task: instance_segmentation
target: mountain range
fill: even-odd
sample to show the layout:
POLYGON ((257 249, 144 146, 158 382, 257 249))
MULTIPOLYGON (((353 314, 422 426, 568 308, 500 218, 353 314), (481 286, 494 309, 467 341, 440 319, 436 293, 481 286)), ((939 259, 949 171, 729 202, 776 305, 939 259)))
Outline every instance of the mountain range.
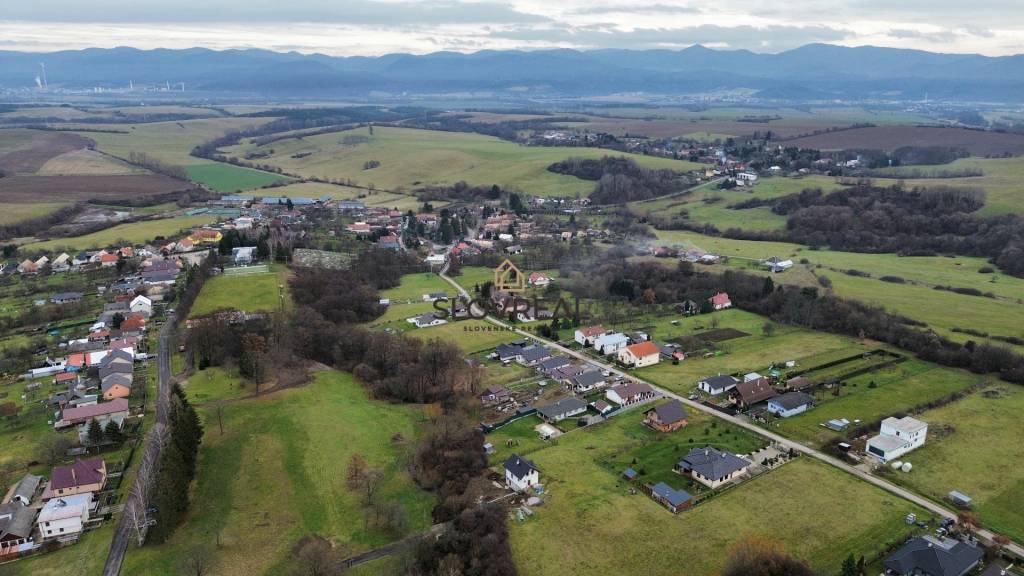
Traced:
POLYGON ((474 91, 505 92, 523 97, 574 97, 629 93, 660 95, 698 95, 713 92, 743 91, 765 100, 932 100, 1016 102, 1024 101, 1024 55, 993 57, 974 54, 943 54, 916 50, 812 44, 772 55, 742 50, 714 50, 699 45, 681 50, 569 50, 440 52, 422 55, 392 54, 376 57, 342 57, 251 49, 218 51, 201 48, 140 50, 132 48, 90 49, 44 53, 0 51, 0 87, 14 89, 34 87, 43 61, 49 86, 73 89, 152 84, 183 83, 191 90, 227 93, 237 92, 275 96, 365 96, 373 92, 431 94, 474 91))

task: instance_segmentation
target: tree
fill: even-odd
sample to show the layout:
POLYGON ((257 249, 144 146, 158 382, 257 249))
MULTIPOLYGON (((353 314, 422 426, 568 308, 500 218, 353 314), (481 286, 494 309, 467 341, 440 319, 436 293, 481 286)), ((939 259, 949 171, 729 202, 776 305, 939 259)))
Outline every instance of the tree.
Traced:
POLYGON ((356 489, 360 486, 361 480, 368 466, 364 457, 360 453, 355 453, 350 457, 346 477, 346 482, 351 489, 356 489))
POLYGON ((200 546, 194 548, 187 552, 182 561, 181 571, 186 576, 205 576, 209 573, 212 562, 210 553, 208 549, 200 546))
POLYGON ((750 536, 738 542, 731 547, 724 567, 720 576, 814 576, 813 572, 805 562, 793 558, 784 552, 784 548, 779 542, 758 536, 750 536))
POLYGON ((242 375, 247 377, 257 383, 257 391, 258 385, 264 381, 266 374, 266 364, 265 360, 266 350, 266 342, 264 337, 258 334, 252 333, 246 333, 242 338, 242 349, 239 361, 239 370, 242 375))
POLYGON ((841 569, 841 576, 859 576, 859 574, 854 556, 851 552, 847 558, 843 561, 841 569))
POLYGON ((332 575, 337 572, 336 565, 344 558, 345 554, 342 548, 333 546, 328 540, 318 536, 308 536, 301 539, 297 544, 295 550, 295 561, 291 573, 295 576, 325 576, 332 575))
POLYGON ((73 443, 67 436, 59 434, 47 434, 41 440, 37 448, 37 458, 49 467, 52 467, 59 463, 66 455, 68 450, 72 447, 73 443))
POLYGON ((119 443, 124 439, 119 425, 113 420, 109 420, 103 430, 103 437, 108 443, 115 444, 119 443))
POLYGON ((104 435, 102 427, 98 420, 94 419, 90 420, 87 431, 87 437, 88 443, 95 446, 101 444, 104 439, 104 435))
POLYGON ((775 324, 771 322, 765 322, 762 327, 762 332, 764 336, 769 337, 773 336, 776 330, 775 324))
POLYGON ((225 406, 226 404, 224 400, 219 400, 214 403, 214 412, 217 418, 219 430, 222 436, 224 432, 223 418, 225 406))
POLYGON ((119 312, 114 314, 111 321, 112 326, 116 329, 119 329, 125 320, 125 316, 119 312))

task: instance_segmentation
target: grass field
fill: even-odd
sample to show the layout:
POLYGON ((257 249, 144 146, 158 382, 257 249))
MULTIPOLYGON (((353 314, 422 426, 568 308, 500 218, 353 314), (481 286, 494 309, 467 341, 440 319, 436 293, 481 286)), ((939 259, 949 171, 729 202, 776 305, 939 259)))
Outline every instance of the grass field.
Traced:
POLYGON ((455 296, 456 292, 452 286, 435 274, 431 273, 416 273, 403 275, 400 286, 381 291, 381 298, 387 298, 393 300, 411 300, 422 301, 422 296, 429 293, 440 292, 446 293, 451 297, 455 296))
POLYGON ((1020 302, 1024 299, 1024 280, 999 273, 982 274, 977 271, 988 264, 982 258, 959 257, 902 257, 892 254, 869 254, 811 250, 794 244, 723 239, 684 231, 657 231, 659 241, 667 245, 680 246, 697 246, 702 249, 731 257, 729 267, 738 267, 757 274, 768 274, 750 262, 774 255, 799 261, 806 258, 808 265, 799 264, 789 271, 774 276, 775 282, 808 286, 818 286, 817 274, 827 276, 832 283, 832 289, 837 295, 880 305, 889 310, 926 323, 943 335, 961 341, 972 337, 952 332, 953 327, 970 328, 1001 336, 1024 336, 1024 308, 1020 302), (948 285, 995 293, 996 299, 935 290, 933 285, 948 285), (908 282, 901 284, 878 280, 883 276, 898 276, 908 282), (869 273, 872 278, 856 277, 843 272, 851 269, 869 273))
POLYGON ((1 565, 0 566, 0 576, 63 576, 68 574, 70 565, 74 567, 73 572, 85 576, 101 575, 110 546, 114 526, 112 522, 106 522, 101 528, 85 533, 77 544, 65 549, 1 565))
POLYGON ((418 435, 418 424, 424 417, 418 408, 370 400, 361 386, 348 374, 321 371, 309 385, 253 399, 230 403, 225 410, 223 435, 208 411, 202 409, 205 431, 189 517, 166 544, 130 550, 121 574, 180 574, 183 555, 200 545, 212 549, 216 540, 220 545, 210 575, 277 574, 288 571, 287 555, 299 538, 311 534, 321 535, 356 552, 377 546, 396 538, 362 521, 362 497, 345 486, 345 473, 350 457, 357 452, 385 474, 379 501, 400 503, 405 511, 411 533, 429 525, 433 497, 417 488, 409 476, 403 461, 418 435))
POLYGON ((116 175, 146 173, 146 170, 131 165, 93 150, 85 149, 80 149, 61 154, 46 161, 35 174, 44 175, 116 175))
POLYGON ((0 225, 8 225, 17 223, 29 219, 41 217, 51 213, 67 205, 66 203, 54 202, 41 202, 39 203, 5 203, 3 210, 0 214, 0 225))
POLYGON ((233 309, 243 310, 247 312, 271 312, 279 309, 281 291, 279 286, 284 285, 287 304, 287 286, 290 273, 285 266, 278 264, 271 264, 271 272, 248 275, 219 275, 208 280, 204 285, 190 313, 190 317, 204 316, 217 311, 233 309))
MULTIPOLYGON (((378 190, 370 191, 365 189, 341 185, 313 182, 302 182, 274 188, 263 191, 268 196, 319 198, 325 196, 339 200, 358 200, 369 206, 392 208, 404 211, 409 210, 417 210, 423 205, 415 196, 378 190)), ((437 211, 447 203, 432 203, 437 211)))
MULTIPOLYGON (((341 142, 347 135, 368 135, 365 129, 277 141, 262 147, 247 143, 224 150, 228 154, 238 156, 257 150, 274 153, 260 162, 283 168, 286 172, 332 179, 349 179, 362 185, 369 185, 390 190, 407 190, 431 184, 453 184, 461 180, 484 187, 494 184, 540 196, 585 196, 592 191, 595 183, 546 171, 549 165, 572 156, 594 158, 609 155, 609 151, 590 148, 525 147, 495 138, 476 134, 379 127, 367 143, 347 146, 341 142), (382 162, 378 168, 363 170, 364 163, 371 160, 382 162)), ((681 161, 633 155, 640 164, 651 167, 689 170, 699 165, 681 161)))
POLYGON ((523 337, 512 331, 503 329, 482 320, 472 319, 452 322, 442 325, 426 328, 409 330, 408 334, 419 339, 428 340, 436 339, 453 343, 459 347, 464 353, 469 354, 494 348, 498 344, 520 339, 523 337))
POLYGON ((185 166, 214 164, 210 161, 190 155, 191 150, 197 145, 221 136, 229 132, 263 125, 274 118, 217 118, 208 119, 147 123, 130 125, 120 124, 105 124, 80 126, 84 131, 82 135, 95 141, 99 150, 121 158, 128 158, 132 151, 143 152, 155 158, 171 164, 185 166), (91 132, 90 129, 114 130, 122 133, 91 132))
POLYGON ((911 359, 894 366, 851 378, 840 389, 840 397, 833 397, 831 391, 820 391, 816 394, 815 407, 807 412, 788 418, 774 421, 771 429, 806 444, 822 446, 832 439, 845 436, 819 425, 830 420, 845 418, 851 421, 858 419, 867 424, 965 389, 981 381, 984 377, 957 370, 944 368, 915 359, 911 359), (873 381, 876 387, 869 387, 873 381))
POLYGON ((156 238, 172 236, 182 231, 213 222, 215 218, 208 216, 192 216, 151 220, 118 225, 93 233, 81 236, 55 239, 27 244, 21 247, 26 250, 54 251, 60 249, 80 250, 120 245, 125 243, 134 245, 152 240, 156 238))
MULTIPOLYGON (((510 528, 513 552, 519 573, 528 576, 574 574, 604 574, 712 575, 720 568, 729 545, 747 535, 763 535, 782 540, 793 555, 806 559, 824 574, 837 574, 842 559, 849 553, 868 555, 908 533, 903 517, 909 512, 921 514, 922 510, 825 465, 802 458, 718 496, 691 510, 675 516, 642 494, 630 495, 617 467, 601 463, 642 449, 644 437, 638 413, 621 415, 601 425, 560 437, 557 442, 531 452, 530 457, 538 466, 547 493, 544 506, 535 509, 535 516, 520 524, 513 522, 510 528)), ((673 434, 686 438, 689 430, 685 428, 673 434)))
POLYGON ((1024 460, 1024 428, 1020 423, 1020 415, 1024 407, 1024 393, 1019 386, 999 383, 990 388, 997 393, 991 396, 979 391, 962 400, 923 413, 920 418, 929 423, 927 444, 904 458, 915 466, 910 474, 894 474, 894 479, 935 500, 944 500, 950 490, 959 490, 974 498, 974 509, 984 525, 998 533, 1003 533, 1018 541, 1024 540, 1024 469, 1015 464, 1024 460))
POLYGON ((211 164, 191 165, 186 168, 189 179, 200 183, 220 192, 232 192, 249 190, 288 180, 288 178, 276 174, 235 166, 230 164, 212 163, 211 164))

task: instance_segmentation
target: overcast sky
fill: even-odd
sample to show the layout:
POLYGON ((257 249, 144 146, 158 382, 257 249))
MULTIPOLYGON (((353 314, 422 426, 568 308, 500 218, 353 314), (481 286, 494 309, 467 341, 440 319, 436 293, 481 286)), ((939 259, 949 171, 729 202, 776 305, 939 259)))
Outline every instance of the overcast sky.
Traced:
POLYGON ((0 0, 0 49, 36 51, 114 46, 157 47, 259 48, 344 55, 376 55, 393 52, 425 53, 443 50, 574 48, 680 49, 698 43, 715 48, 778 52, 813 42, 914 48, 932 51, 1003 55, 1024 53, 1024 0, 717 0, 713 2, 686 0, 287 0, 0 0))

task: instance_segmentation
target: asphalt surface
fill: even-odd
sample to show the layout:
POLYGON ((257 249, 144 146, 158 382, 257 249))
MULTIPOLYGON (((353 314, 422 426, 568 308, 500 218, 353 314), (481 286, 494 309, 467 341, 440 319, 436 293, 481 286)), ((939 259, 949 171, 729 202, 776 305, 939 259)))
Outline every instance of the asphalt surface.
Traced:
MULTIPOLYGON (((665 397, 676 399, 689 407, 706 413, 752 432, 772 441, 786 449, 790 449, 821 461, 926 509, 938 516, 957 519, 957 512, 879 477, 875 476, 825 453, 762 428, 746 420, 729 415, 670 391, 621 370, 614 365, 599 361, 562 345, 521 329, 488 315, 485 320, 497 326, 513 331, 517 334, 541 343, 564 354, 600 367, 602 369, 636 382, 644 383, 665 397)), ((468 301, 473 297, 454 280, 446 275, 447 263, 439 276, 457 289, 468 301)), ((1017 543, 1013 542, 1003 548, 1020 558, 1024 558, 1024 547, 1017 543)), ((991 541, 995 534, 985 528, 973 531, 982 539, 991 541)))
MULTIPOLYGON (((171 371, 170 360, 170 341, 174 331, 175 322, 173 318, 168 318, 161 330, 158 342, 158 379, 155 423, 147 434, 143 457, 139 459, 140 464, 145 458, 154 463, 159 461, 162 444, 157 439, 162 430, 166 428, 169 408, 171 371)), ((132 515, 128 512, 134 504, 145 510, 148 503, 141 501, 142 487, 153 480, 152 476, 156 471, 156 466, 151 466, 150 477, 144 478, 142 474, 137 475, 133 487, 128 496, 124 510, 118 518, 107 559, 102 576, 117 576, 120 571, 126 551, 131 540, 136 538, 137 534, 132 515)))

